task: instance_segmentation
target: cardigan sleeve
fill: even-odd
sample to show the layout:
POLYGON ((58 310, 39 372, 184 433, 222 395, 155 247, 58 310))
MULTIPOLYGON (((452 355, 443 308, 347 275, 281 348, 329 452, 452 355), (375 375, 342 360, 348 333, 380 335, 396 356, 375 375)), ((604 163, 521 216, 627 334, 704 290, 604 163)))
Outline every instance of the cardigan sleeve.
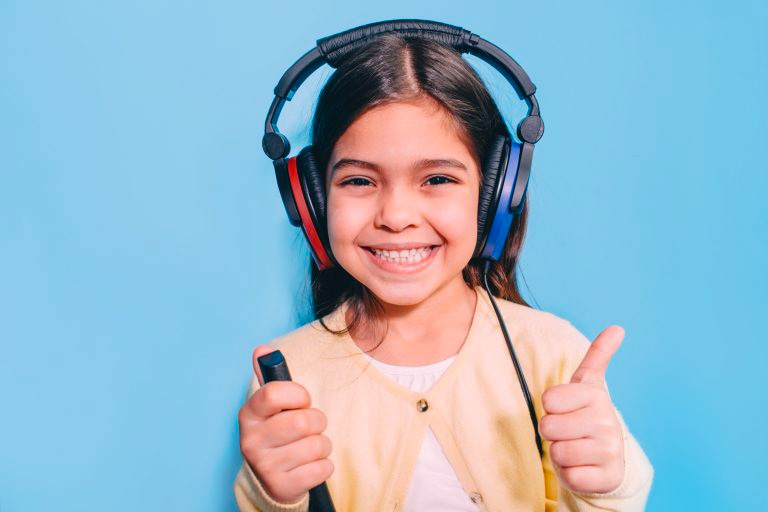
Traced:
MULTIPOLYGON (((235 501, 240 512, 307 512, 309 502, 309 493, 305 493, 304 497, 298 502, 287 504, 274 500, 266 491, 248 462, 244 460, 235 479, 234 486, 235 501)), ((252 378, 247 397, 251 396, 259 386, 257 379, 252 378)))

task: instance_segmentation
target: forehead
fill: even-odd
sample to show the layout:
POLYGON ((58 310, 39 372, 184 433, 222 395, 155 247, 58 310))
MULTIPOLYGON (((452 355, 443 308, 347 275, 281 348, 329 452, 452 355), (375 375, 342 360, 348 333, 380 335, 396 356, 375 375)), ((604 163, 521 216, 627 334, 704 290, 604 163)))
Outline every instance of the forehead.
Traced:
POLYGON ((478 168, 473 153, 466 143, 460 128, 450 114, 435 101, 427 99, 392 102, 372 108, 361 115, 349 126, 335 144, 328 163, 330 170, 336 161, 343 158, 364 160, 375 163, 383 168, 406 165, 414 161, 429 158, 453 158, 465 164, 468 169, 478 168))

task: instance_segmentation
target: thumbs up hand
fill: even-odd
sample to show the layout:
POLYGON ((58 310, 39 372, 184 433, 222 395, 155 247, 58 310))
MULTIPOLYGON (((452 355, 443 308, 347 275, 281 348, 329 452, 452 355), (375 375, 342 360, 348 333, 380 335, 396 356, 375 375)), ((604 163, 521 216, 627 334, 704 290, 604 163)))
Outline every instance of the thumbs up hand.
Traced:
POLYGON ((542 437, 552 442, 550 449, 550 457, 562 482, 575 491, 580 492, 603 493, 615 490, 620 484, 624 475, 624 454, 622 429, 605 385, 605 371, 611 359, 623 340, 624 330, 617 326, 611 326, 602 331, 592 343, 568 384, 555 385, 542 394, 542 404, 546 414, 541 418, 539 428, 542 437))

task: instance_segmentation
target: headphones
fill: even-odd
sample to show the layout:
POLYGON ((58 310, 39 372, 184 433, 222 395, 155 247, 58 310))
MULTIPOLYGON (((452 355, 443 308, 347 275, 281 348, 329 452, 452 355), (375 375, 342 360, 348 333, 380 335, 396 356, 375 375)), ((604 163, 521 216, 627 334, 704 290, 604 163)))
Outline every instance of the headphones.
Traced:
POLYGON ((531 167, 534 146, 543 134, 544 128, 535 94, 536 88, 520 65, 502 50, 484 39, 460 27, 427 20, 404 19, 371 23, 319 39, 316 46, 303 55, 284 73, 274 90, 275 97, 268 111, 262 145, 267 156, 272 159, 282 200, 292 225, 301 227, 310 248, 312 256, 319 270, 331 268, 336 264, 328 242, 326 224, 326 196, 323 169, 318 169, 311 145, 304 148, 297 155, 286 159, 290 151, 290 141, 277 129, 277 121, 285 102, 290 100, 307 77, 325 63, 335 68, 345 57, 376 37, 392 33, 433 40, 448 46, 461 53, 469 53, 490 64, 503 75, 529 107, 528 114, 517 126, 518 143, 508 136, 498 136, 491 143, 483 165, 483 174, 478 207, 478 233, 474 258, 498 261, 510 230, 513 218, 522 211, 531 167))

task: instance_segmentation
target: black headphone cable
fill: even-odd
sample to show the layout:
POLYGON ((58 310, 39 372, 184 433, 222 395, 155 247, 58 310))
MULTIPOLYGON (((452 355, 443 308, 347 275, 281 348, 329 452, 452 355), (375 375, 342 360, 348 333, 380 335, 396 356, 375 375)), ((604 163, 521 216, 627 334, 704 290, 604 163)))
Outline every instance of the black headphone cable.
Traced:
POLYGON ((543 456, 543 450, 542 441, 539 433, 537 417, 529 389, 509 336, 506 326, 499 309, 491 292, 488 281, 488 275, 492 260, 485 258, 483 268, 483 278, 484 286, 489 297, 497 317, 505 339, 520 385, 523 394, 526 401, 534 431, 536 444, 541 458, 543 456))

